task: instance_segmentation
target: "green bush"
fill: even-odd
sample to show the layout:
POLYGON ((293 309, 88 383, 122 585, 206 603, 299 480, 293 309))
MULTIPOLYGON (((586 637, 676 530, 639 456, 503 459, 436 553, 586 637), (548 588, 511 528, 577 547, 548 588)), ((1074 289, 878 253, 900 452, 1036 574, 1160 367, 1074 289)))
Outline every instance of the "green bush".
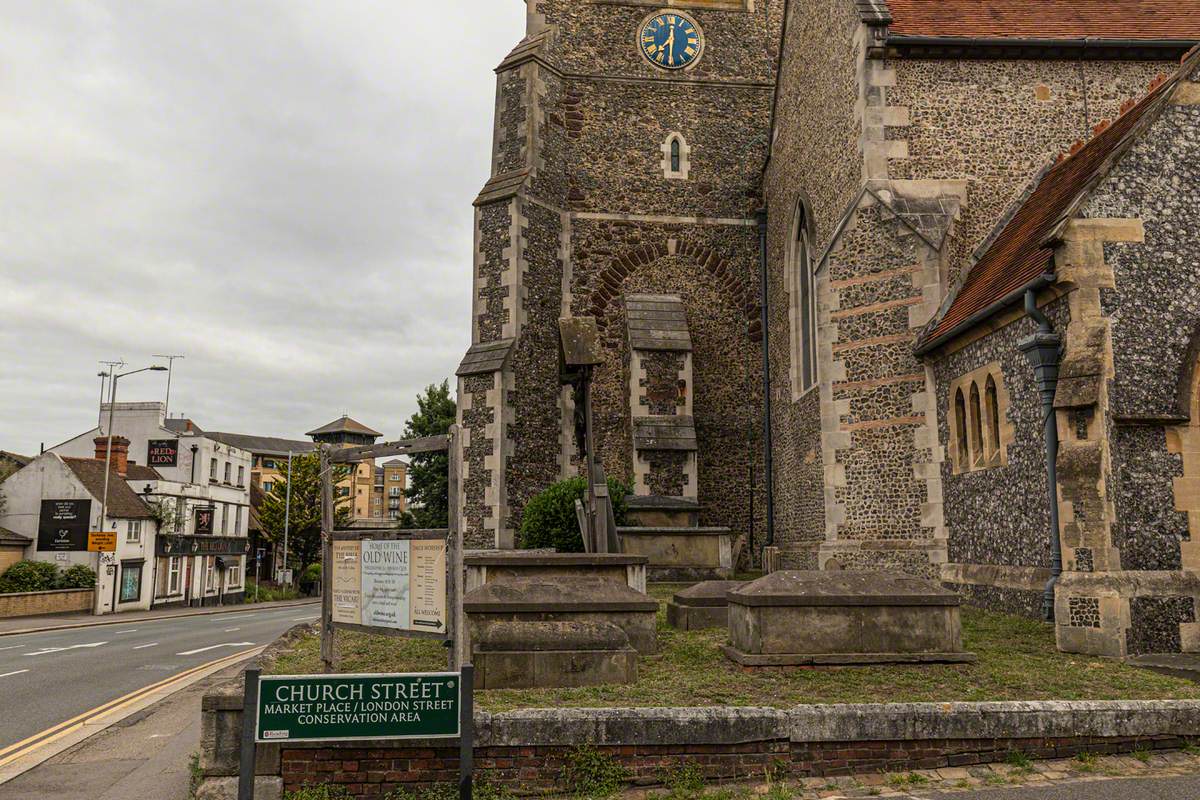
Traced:
POLYGON ((300 579, 300 584, 311 583, 319 583, 321 579, 321 563, 312 563, 305 568, 301 574, 300 579))
MULTIPOLYGON (((576 477, 556 483, 529 501, 524 510, 520 532, 520 546, 526 549, 553 548, 559 552, 585 552, 575 509, 575 499, 583 500, 586 494, 587 486, 584 477, 576 477)), ((608 483, 617 525, 625 522, 627 487, 619 481, 610 477, 608 483)))
POLYGON ((10 593, 40 591, 50 590, 56 588, 58 567, 54 564, 47 562, 23 561, 11 565, 0 577, 0 593, 10 593))
POLYGON ((263 603, 298 599, 301 595, 297 590, 289 586, 258 585, 256 590, 256 582, 251 578, 247 578, 245 582, 244 597, 244 603, 263 603))
POLYGON ((76 564, 65 570, 57 579, 57 588, 74 589, 94 588, 96 584, 96 573, 90 568, 83 564, 76 564))

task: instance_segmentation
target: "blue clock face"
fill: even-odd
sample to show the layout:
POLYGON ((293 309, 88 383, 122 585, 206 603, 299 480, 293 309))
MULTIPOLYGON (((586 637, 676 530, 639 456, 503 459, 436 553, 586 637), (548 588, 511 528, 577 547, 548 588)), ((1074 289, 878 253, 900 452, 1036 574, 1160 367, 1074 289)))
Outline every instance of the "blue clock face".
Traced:
POLYGON ((676 12, 663 12, 652 16, 644 23, 639 35, 640 48, 644 56, 655 66, 666 69, 680 69, 691 65, 700 57, 703 47, 703 38, 697 25, 690 17, 676 12))

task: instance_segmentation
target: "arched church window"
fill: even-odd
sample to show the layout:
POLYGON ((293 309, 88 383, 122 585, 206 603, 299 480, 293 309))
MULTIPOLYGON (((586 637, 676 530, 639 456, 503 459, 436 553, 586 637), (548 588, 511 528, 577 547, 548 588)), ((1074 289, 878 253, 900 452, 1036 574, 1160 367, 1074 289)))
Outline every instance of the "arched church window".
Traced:
POLYGON ((982 431, 981 406, 981 401, 977 383, 972 381, 969 400, 970 444, 970 461, 973 466, 980 466, 983 462, 984 452, 982 431))
POLYGON ((984 409, 988 427, 988 437, 986 451, 986 456, 989 464, 998 461, 1000 450, 1000 413, 997 387, 993 376, 989 374, 985 383, 984 400, 984 409))
POLYGON ((792 339, 791 351, 793 394, 794 400, 817 384, 817 314, 812 257, 808 219, 803 203, 798 203, 793 219, 787 255, 787 274, 790 282, 789 305, 792 339))
POLYGON ((964 469, 969 463, 966 420, 966 405, 962 389, 958 388, 955 393, 954 406, 954 430, 955 462, 960 470, 964 469))
POLYGON ((667 137, 660 148, 663 155, 661 166, 665 177, 669 179, 687 180, 690 169, 689 157, 691 149, 682 134, 678 132, 672 132, 667 137))

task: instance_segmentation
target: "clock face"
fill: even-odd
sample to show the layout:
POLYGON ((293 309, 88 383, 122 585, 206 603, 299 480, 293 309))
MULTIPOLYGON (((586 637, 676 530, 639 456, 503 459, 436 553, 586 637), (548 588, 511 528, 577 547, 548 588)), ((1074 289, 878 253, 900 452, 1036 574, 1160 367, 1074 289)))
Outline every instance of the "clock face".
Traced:
POLYGON ((655 66, 666 69, 681 69, 695 63, 703 51, 703 36, 695 21, 688 16, 674 11, 653 14, 643 24, 639 34, 639 46, 644 56, 655 66))

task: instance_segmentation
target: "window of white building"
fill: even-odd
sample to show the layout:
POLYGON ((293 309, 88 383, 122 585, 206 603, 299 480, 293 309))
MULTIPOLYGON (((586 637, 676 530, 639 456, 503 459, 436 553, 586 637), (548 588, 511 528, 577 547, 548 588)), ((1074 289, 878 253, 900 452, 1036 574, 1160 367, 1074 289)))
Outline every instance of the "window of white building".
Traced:
POLYGON ((132 520, 127 523, 127 535, 126 539, 127 543, 137 543, 141 541, 142 524, 142 520, 132 520))

